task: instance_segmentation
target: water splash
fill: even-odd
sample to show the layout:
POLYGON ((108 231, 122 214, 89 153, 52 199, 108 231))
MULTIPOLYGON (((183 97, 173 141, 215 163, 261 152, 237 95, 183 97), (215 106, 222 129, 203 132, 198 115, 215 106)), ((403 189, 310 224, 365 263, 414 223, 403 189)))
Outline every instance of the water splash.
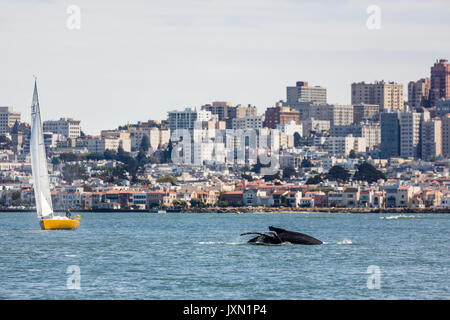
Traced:
POLYGON ((345 239, 341 241, 336 242, 338 243, 336 244, 342 245, 346 245, 353 244, 352 240, 348 239, 345 239))

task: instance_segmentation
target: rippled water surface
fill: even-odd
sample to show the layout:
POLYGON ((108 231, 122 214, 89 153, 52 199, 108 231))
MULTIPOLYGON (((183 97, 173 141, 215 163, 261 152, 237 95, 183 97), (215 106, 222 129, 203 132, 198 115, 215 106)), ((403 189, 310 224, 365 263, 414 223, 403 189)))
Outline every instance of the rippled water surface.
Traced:
POLYGON ((387 214, 231 214, 83 213, 80 228, 74 231, 40 231, 35 213, 0 213, 0 299, 450 299, 450 215, 408 214, 403 215, 387 214), (249 236, 240 238, 239 233, 251 231, 266 231, 269 225, 310 234, 326 243, 320 246, 283 245, 279 246, 246 245, 249 236), (373 279, 377 274, 366 273, 369 266, 378 266, 380 289, 368 289, 368 278, 373 279), (76 265, 80 271, 80 290, 70 289, 72 274, 69 267, 76 265))

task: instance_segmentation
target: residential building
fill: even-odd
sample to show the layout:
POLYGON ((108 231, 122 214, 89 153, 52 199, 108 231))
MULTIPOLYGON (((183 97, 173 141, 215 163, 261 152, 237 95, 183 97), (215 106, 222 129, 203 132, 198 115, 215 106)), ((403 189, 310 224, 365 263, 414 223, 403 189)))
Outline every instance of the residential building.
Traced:
POLYGON ((450 65, 446 59, 438 59, 435 63, 431 68, 431 79, 430 98, 430 102, 431 106, 436 106, 437 101, 441 99, 446 99, 444 100, 450 99, 450 65))
POLYGON ((379 105, 375 104, 369 104, 361 103, 353 106, 353 119, 354 123, 358 123, 364 120, 378 120, 380 112, 380 108, 379 105))
POLYGON ((450 157, 450 113, 446 114, 447 115, 442 116, 442 150, 443 156, 448 157, 450 157))
POLYGON ((328 152, 332 155, 337 155, 348 156, 352 150, 357 153, 362 153, 366 152, 367 144, 367 139, 360 137, 354 137, 350 135, 343 137, 328 137, 328 152))
POLYGON ((290 108, 290 107, 277 106, 275 107, 267 108, 265 114, 264 127, 275 129, 278 124, 289 124, 293 120, 297 125, 299 122, 299 112, 296 110, 290 108))
POLYGON ((420 147, 420 132, 421 120, 424 116, 429 118, 429 112, 422 113, 414 112, 401 112, 400 115, 400 156, 404 158, 412 157, 415 158, 421 156, 420 147))
POLYGON ((330 121, 328 120, 318 120, 314 118, 309 118, 311 119, 299 121, 302 126, 303 136, 304 137, 308 137, 312 135, 313 134, 324 133, 329 131, 330 129, 330 121))
POLYGON ((449 113, 450 113, 450 99, 446 99, 448 100, 438 100, 436 103, 436 116, 441 117, 449 113))
POLYGON ((434 119, 430 119, 427 121, 423 121, 421 127, 421 158, 425 160, 430 160, 435 159, 442 154, 442 123, 439 117, 434 119))
POLYGON ((430 78, 424 78, 417 81, 410 81, 408 84, 408 106, 413 110, 423 107, 427 107, 426 108, 430 107, 430 95, 431 83, 430 78))
POLYGON ((368 83, 362 82, 356 83, 352 83, 351 88, 351 103, 354 105, 362 103, 379 105, 381 113, 384 109, 395 110, 403 110, 404 106, 403 95, 403 85, 398 83, 392 82, 377 81, 374 83, 368 83))
POLYGON ((326 88, 318 86, 312 87, 308 86, 308 82, 302 81, 298 81, 294 87, 287 87, 286 91, 287 93, 287 97, 286 101, 288 105, 293 105, 299 102, 313 102, 321 104, 327 104, 327 99, 326 88))
POLYGON ((381 124, 380 128, 381 134, 381 141, 380 150, 382 158, 396 157, 400 155, 400 112, 385 112, 380 114, 381 124))
POLYGON ((13 111, 12 107, 7 106, 1 107, 0 108, 0 134, 2 134, 9 133, 11 129, 14 125, 16 122, 16 120, 19 124, 21 120, 21 116, 20 112, 13 112, 13 111))
POLYGON ((212 119, 212 115, 211 111, 205 110, 201 110, 197 111, 196 109, 188 108, 182 111, 172 111, 168 112, 168 117, 169 127, 171 131, 179 129, 190 129, 188 130, 194 129, 197 121, 208 121, 212 119))
POLYGON ((49 120, 43 122, 43 132, 50 132, 64 136, 66 138, 77 138, 81 136, 80 120, 75 120, 71 118, 61 118, 58 120, 49 120))
POLYGON ((244 116, 246 117, 238 118, 233 118, 232 121, 232 129, 244 129, 242 130, 251 129, 255 129, 262 128, 263 126, 264 120, 264 116, 244 116))

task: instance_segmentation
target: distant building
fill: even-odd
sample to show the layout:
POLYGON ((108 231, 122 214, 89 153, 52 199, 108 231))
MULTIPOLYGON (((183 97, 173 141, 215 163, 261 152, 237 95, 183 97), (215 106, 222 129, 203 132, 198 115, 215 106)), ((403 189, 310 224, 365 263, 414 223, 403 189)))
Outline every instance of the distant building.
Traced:
POLYGON ((367 142, 365 138, 359 137, 354 137, 351 135, 343 137, 329 137, 328 142, 328 150, 331 155, 335 155, 348 156, 352 150, 357 153, 362 153, 366 152, 367 142))
POLYGON ((316 134, 319 133, 324 133, 329 131, 330 129, 330 121, 328 120, 319 120, 312 118, 310 119, 301 121, 302 128, 303 132, 303 137, 307 137, 311 136, 312 133, 316 134))
POLYGON ((295 87, 287 87, 287 101, 286 99, 287 104, 292 106, 299 102, 312 102, 320 104, 327 104, 327 99, 326 88, 318 86, 312 87, 308 86, 308 82, 302 81, 298 81, 295 87))
POLYGON ((450 113, 442 117, 442 152, 445 157, 450 157, 450 113))
POLYGON ((430 103, 430 95, 431 83, 430 78, 424 78, 417 81, 410 81, 408 84, 408 106, 413 109, 417 109, 423 107, 427 108, 431 106, 430 103))
POLYGON ((351 125, 343 126, 332 126, 330 129, 330 135, 335 136, 344 137, 348 135, 351 135, 355 137, 362 137, 366 139, 368 149, 371 149, 376 146, 379 146, 381 142, 381 131, 379 123, 365 122, 361 123, 356 123, 351 125))
POLYGON ((353 122, 353 118, 354 112, 353 105, 346 105, 328 104, 326 105, 311 105, 310 108, 309 117, 320 120, 324 120, 329 121, 331 126, 347 125, 351 125, 353 122))
POLYGON ((400 156, 404 158, 412 157, 416 158, 421 156, 420 147, 420 133, 421 121, 422 119, 427 120, 426 118, 429 118, 429 112, 422 113, 414 112, 401 112, 400 115, 400 156))
POLYGON ((299 122, 299 112, 296 110, 289 108, 291 107, 275 106, 277 107, 267 108, 265 114, 264 127, 275 129, 278 124, 289 124, 293 120, 297 125, 299 122))
POLYGON ((400 112, 385 112, 380 114, 381 126, 381 139, 380 150, 382 158, 397 157, 400 155, 400 112))
POLYGON ((375 104, 366 104, 362 103, 353 106, 353 119, 354 123, 358 123, 366 119, 373 119, 378 118, 378 117, 380 113, 380 109, 379 105, 375 104))
POLYGON ((448 100, 440 100, 436 102, 436 116, 441 117, 449 113, 450 113, 450 99, 446 99, 448 100))
POLYGON ((168 117, 169 127, 171 131, 179 129, 194 129, 196 121, 208 121, 212 119, 212 115, 211 111, 205 110, 201 110, 197 111, 196 109, 187 108, 182 111, 172 111, 168 112, 168 117))
POLYGON ((249 129, 255 129, 262 128, 263 126, 264 120, 264 116, 245 116, 247 117, 237 118, 233 118, 232 121, 232 129, 244 129, 242 130, 249 129))
POLYGON ((403 95, 403 85, 398 83, 392 82, 377 81, 374 83, 367 83, 363 82, 357 83, 352 83, 351 88, 351 101, 352 105, 363 103, 368 104, 375 104, 379 105, 381 113, 384 109, 397 110, 403 110, 404 106, 403 95))
POLYGON ((434 65, 431 68, 431 79, 430 98, 430 102, 431 106, 435 106, 438 100, 443 99, 450 99, 450 65, 446 59, 441 59, 436 61, 434 65))
POLYGON ((429 119, 428 121, 423 121, 421 127, 421 158, 425 160, 430 160, 434 159, 442 154, 442 121, 438 118, 433 119, 429 119))
POLYGON ((13 127, 16 122, 16 121, 20 123, 21 119, 21 115, 20 112, 13 112, 13 111, 12 107, 6 106, 4 107, 0 107, 0 134, 2 134, 9 133, 11 128, 13 127))
POLYGON ((80 120, 75 120, 71 118, 61 118, 58 120, 49 120, 43 122, 43 132, 50 132, 64 136, 66 138, 77 138, 81 136, 80 120))

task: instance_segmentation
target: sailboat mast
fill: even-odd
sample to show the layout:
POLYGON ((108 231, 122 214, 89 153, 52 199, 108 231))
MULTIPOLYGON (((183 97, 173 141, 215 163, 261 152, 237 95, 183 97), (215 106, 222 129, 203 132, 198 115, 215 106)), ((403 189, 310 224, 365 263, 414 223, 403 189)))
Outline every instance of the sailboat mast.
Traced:
POLYGON ((32 169, 34 185, 34 191, 36 203, 36 209, 38 218, 53 218, 53 210, 49 185, 47 161, 46 157, 42 126, 39 103, 36 77, 35 81, 33 97, 31 109, 31 116, 32 122, 31 131, 30 146, 32 169))

